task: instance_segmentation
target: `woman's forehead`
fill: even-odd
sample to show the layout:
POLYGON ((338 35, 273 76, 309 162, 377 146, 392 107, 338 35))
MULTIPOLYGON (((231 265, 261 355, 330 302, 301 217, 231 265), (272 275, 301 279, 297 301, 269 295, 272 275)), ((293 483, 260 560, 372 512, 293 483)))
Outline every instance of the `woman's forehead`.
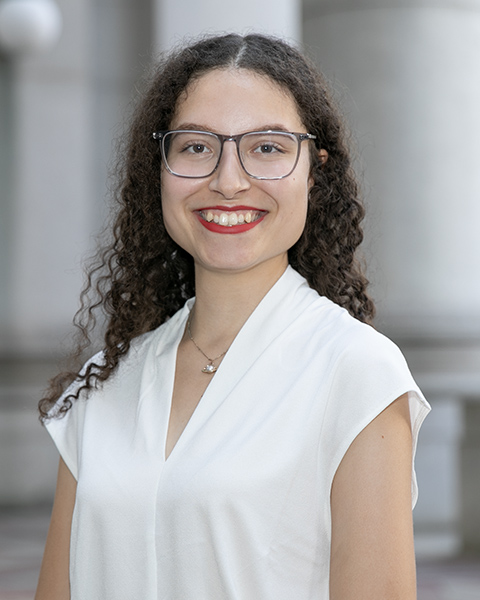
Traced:
POLYGON ((269 124, 277 124, 282 128, 297 130, 302 124, 295 101, 290 92, 265 75, 245 69, 228 68, 209 71, 191 82, 179 99, 170 128, 186 128, 185 125, 201 125, 206 128, 210 125, 218 127, 235 127, 236 131, 224 130, 218 132, 225 133, 237 133, 243 126, 243 131, 269 124))

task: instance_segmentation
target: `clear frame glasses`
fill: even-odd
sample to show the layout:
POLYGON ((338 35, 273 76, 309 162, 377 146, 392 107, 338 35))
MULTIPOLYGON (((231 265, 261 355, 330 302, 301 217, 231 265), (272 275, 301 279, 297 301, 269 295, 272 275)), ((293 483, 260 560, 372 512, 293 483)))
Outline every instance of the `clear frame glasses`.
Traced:
POLYGON ((153 133, 153 138, 159 141, 163 160, 166 168, 173 175, 188 178, 206 178, 213 174, 218 167, 222 155, 225 142, 235 142, 240 163, 246 174, 255 179, 266 180, 284 179, 293 172, 298 162, 302 140, 315 140, 317 136, 307 133, 301 133, 277 131, 254 131, 232 136, 223 135, 205 131, 189 130, 172 130, 153 133))

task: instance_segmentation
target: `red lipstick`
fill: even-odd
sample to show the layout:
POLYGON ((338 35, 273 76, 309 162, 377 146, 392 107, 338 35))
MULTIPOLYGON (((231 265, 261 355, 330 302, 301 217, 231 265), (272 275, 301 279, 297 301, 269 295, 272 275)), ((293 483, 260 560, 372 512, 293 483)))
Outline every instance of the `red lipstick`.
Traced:
POLYGON ((210 231, 223 234, 231 234, 242 233, 253 228, 263 220, 267 213, 268 212, 247 206, 211 206, 193 212, 201 224, 210 231), (239 223, 224 225, 214 221, 215 220, 207 220, 206 214, 211 213, 214 211, 219 217, 218 213, 244 212, 247 211, 251 216, 252 212, 255 216, 254 220, 247 222, 243 221, 239 223))
POLYGON ((265 215, 254 221, 250 223, 245 223, 236 225, 228 226, 223 226, 218 224, 213 221, 209 222, 204 220, 201 216, 197 214, 196 216, 202 225, 207 229, 213 232, 224 234, 232 234, 241 233, 247 231, 251 229, 260 223, 263 219, 265 215))
POLYGON ((244 205, 232 206, 224 206, 218 205, 220 206, 209 206, 199 209, 199 211, 205 212, 209 210, 215 211, 228 212, 244 211, 259 212, 263 212, 256 208, 244 205))

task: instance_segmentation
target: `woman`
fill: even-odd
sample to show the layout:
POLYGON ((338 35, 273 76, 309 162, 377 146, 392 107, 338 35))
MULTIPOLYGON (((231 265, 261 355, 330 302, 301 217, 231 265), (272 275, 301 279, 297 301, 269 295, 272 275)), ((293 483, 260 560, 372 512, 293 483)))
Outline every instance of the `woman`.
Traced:
POLYGON ((207 38, 164 59, 133 121, 121 182, 113 243, 102 255, 101 266, 107 268, 95 284, 101 298, 86 305, 87 318, 100 303, 108 315, 104 351, 91 359, 80 373, 60 376, 40 405, 42 417, 61 454, 56 497, 36 599, 289 599, 415 599, 415 575, 411 507, 417 496, 411 459, 420 424, 429 410, 398 349, 369 325, 374 309, 354 253, 363 238, 360 225, 363 215, 341 125, 318 71, 293 48, 279 40, 256 35, 207 38), (62 382, 76 380, 57 402, 62 382))

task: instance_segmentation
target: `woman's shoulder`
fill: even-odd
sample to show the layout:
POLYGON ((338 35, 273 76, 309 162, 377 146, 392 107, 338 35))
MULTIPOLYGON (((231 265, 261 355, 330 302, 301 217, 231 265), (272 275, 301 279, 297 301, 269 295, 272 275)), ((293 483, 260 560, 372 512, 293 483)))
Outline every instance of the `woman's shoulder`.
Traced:
POLYGON ((331 357, 331 367, 329 377, 329 394, 333 402, 332 407, 340 413, 362 414, 363 409, 367 415, 377 414, 398 397, 407 392, 414 392, 423 403, 423 397, 413 378, 406 360, 400 348, 390 339, 372 326, 359 321, 346 313, 341 315, 334 328, 335 332, 330 339, 329 353, 331 357), (337 401, 341 398, 342 402, 337 401))
POLYGON ((347 313, 339 321, 334 339, 338 368, 345 367, 350 368, 354 365, 357 373, 367 368, 384 369, 403 369, 407 366, 402 352, 395 342, 370 325, 356 319, 347 313))
MULTIPOLYGON (((85 400, 114 388, 122 388, 140 377, 142 372, 150 357, 161 352, 163 348, 171 343, 178 337, 179 331, 185 318, 186 305, 161 325, 132 339, 127 352, 120 358, 116 368, 105 381, 97 382, 94 387, 85 392, 78 393, 85 384, 85 374, 99 372, 108 360, 105 350, 101 350, 90 357, 84 364, 79 372, 79 377, 72 382, 59 399, 50 412, 50 416, 58 416, 59 409, 63 404, 66 397, 78 395, 78 400, 73 402, 74 407, 85 404, 80 400, 85 400)), ((67 414, 71 412, 71 408, 67 414)))
POLYGON ((344 308, 323 296, 318 296, 318 301, 312 304, 312 309, 309 313, 310 332, 314 332, 319 343, 330 345, 329 351, 334 355, 344 359, 353 358, 361 359, 376 356, 392 355, 398 357, 403 355, 396 344, 372 325, 361 321, 353 316, 344 308))
POLYGON ((370 324, 361 321, 350 314, 348 310, 326 297, 321 295, 308 285, 307 281, 294 269, 289 268, 287 283, 295 290, 290 303, 282 302, 278 309, 283 323, 285 314, 289 317, 294 314, 292 326, 289 330, 294 337, 307 344, 311 351, 323 356, 327 352, 330 366, 336 362, 343 364, 353 363, 362 365, 388 361, 404 363, 404 359, 402 353, 396 344, 370 324))

